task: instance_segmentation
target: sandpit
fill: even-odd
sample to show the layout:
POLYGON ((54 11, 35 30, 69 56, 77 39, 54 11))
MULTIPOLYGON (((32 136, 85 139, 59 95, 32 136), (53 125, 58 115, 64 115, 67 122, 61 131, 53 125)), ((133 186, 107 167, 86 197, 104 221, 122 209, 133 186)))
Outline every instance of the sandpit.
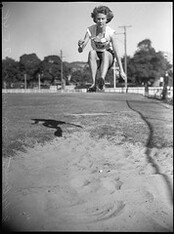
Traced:
POLYGON ((168 147, 161 149, 154 148, 150 150, 150 155, 153 160, 154 164, 148 162, 147 157, 147 148, 142 144, 125 142, 119 145, 119 138, 119 134, 116 144, 104 137, 96 140, 87 132, 83 131, 79 131, 55 140, 43 146, 37 145, 32 149, 28 149, 26 153, 20 153, 13 158, 3 158, 4 214, 4 222, 14 230, 21 231, 102 231, 147 232, 172 232, 173 228, 173 221, 172 182, 173 169, 172 158, 172 148, 168 147), (157 174, 154 165, 158 166, 160 173, 157 174))

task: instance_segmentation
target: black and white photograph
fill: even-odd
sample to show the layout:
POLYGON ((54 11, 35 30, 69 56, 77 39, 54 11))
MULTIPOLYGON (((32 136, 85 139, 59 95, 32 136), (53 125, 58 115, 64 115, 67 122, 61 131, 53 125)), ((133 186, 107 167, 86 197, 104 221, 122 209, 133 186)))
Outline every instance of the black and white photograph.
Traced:
POLYGON ((3 233, 9 232, 173 232, 173 2, 135 2, 63 1, 61 2, 1 2, 2 22, 2 229, 3 233))

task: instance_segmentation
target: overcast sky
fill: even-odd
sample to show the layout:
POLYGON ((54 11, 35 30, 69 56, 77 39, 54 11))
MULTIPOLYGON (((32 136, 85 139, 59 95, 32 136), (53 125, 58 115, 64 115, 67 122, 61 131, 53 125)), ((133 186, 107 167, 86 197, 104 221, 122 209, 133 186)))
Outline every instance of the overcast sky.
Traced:
MULTIPOLYGON (((172 53, 173 49, 173 37, 172 24, 173 20, 172 9, 172 2, 96 2, 91 2, 3 2, 3 31, 2 58, 9 57, 19 61, 19 57, 24 54, 36 53, 41 60, 46 56, 51 55, 60 55, 60 50, 63 50, 63 60, 68 62, 79 61, 87 61, 88 53, 91 48, 90 42, 83 53, 79 54, 77 51, 77 44, 78 40, 84 37, 87 27, 94 24, 91 14, 95 6, 106 5, 114 12, 114 17, 108 25, 117 31, 118 33, 123 33, 123 29, 118 26, 131 25, 131 27, 127 28, 127 54, 132 57, 137 48, 137 44, 144 39, 150 39, 156 51, 163 51, 172 53)), ((124 34, 119 34, 117 37, 118 48, 121 56, 124 55, 124 34)))

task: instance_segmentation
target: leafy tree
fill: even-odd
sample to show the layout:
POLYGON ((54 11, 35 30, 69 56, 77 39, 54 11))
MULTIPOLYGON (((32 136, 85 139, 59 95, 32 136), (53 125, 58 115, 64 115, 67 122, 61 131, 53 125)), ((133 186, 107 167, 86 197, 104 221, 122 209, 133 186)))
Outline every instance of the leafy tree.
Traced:
POLYGON ((137 51, 148 51, 152 50, 154 51, 154 48, 153 50, 152 46, 151 40, 147 39, 144 39, 144 40, 138 43, 137 47, 138 47, 137 51))
POLYGON ((143 83, 148 83, 149 81, 153 83, 155 79, 161 77, 159 76, 164 76, 165 72, 171 68, 171 66, 167 60, 164 56, 162 52, 156 52, 154 48, 152 47, 150 39, 146 39, 138 43, 137 49, 133 57, 134 58, 129 58, 128 63, 128 76, 131 80, 132 82, 136 82, 139 86, 143 83))
POLYGON ((22 75, 19 68, 19 62, 18 62, 11 58, 7 57, 6 58, 2 60, 2 86, 3 88, 6 83, 6 87, 9 87, 14 83, 21 80, 22 79, 22 75))
POLYGON ((85 65, 81 66, 77 63, 79 62, 75 62, 75 66, 70 70, 71 72, 71 82, 73 82, 77 84, 77 83, 80 84, 90 83, 92 82, 91 78, 92 80, 90 73, 89 65, 86 63, 85 65))
POLYGON ((81 70, 77 70, 73 72, 71 78, 71 82, 78 83, 82 83, 83 81, 82 76, 83 72, 81 70))
MULTIPOLYGON (((43 61, 40 60, 35 53, 30 54, 25 54, 21 56, 19 62, 7 57, 2 60, 2 81, 3 85, 6 81, 7 86, 13 83, 20 81, 24 82, 24 74, 27 73, 27 81, 29 84, 33 83, 38 82, 38 73, 41 74, 41 81, 50 84, 54 84, 58 81, 61 81, 61 61, 60 56, 52 55, 45 57, 43 61)), ((163 52, 156 52, 152 45, 151 41, 148 38, 138 43, 137 48, 133 57, 127 56, 127 64, 128 82, 132 82, 133 84, 140 85, 147 83, 151 81, 152 84, 154 80, 162 76, 164 77, 167 71, 170 83, 173 83, 173 71, 172 66, 167 60, 163 52)), ((89 65, 84 62, 72 62, 74 63, 63 62, 63 78, 68 85, 68 77, 71 77, 71 82, 84 84, 92 82, 89 65)), ((113 71, 111 68, 107 73, 106 77, 106 81, 110 82, 113 87, 113 71)), ((123 82, 122 78, 117 78, 117 82, 123 82)), ((122 63, 124 66, 124 56, 122 59, 122 63)))
POLYGON ((86 64, 83 69, 82 72, 82 77, 83 83, 92 83, 92 79, 90 69, 88 64, 86 64))
POLYGON ((44 59, 41 63, 40 69, 41 69, 43 76, 43 80, 47 80, 48 81, 53 85, 55 82, 56 78, 60 78, 58 79, 61 80, 61 74, 60 76, 61 72, 61 61, 59 57, 57 56, 52 55, 44 57, 44 59))
POLYGON ((129 56, 127 58, 127 70, 128 78, 128 82, 132 82, 134 85, 136 82, 136 67, 133 59, 129 56))
MULTIPOLYGON (((52 85, 56 83, 56 81, 61 81, 61 60, 59 56, 53 55, 49 55, 51 56, 46 56, 42 62, 41 61, 40 69, 43 75, 43 80, 45 80, 49 81, 52 85)), ((71 68, 69 68, 64 62, 63 65, 63 79, 67 81, 68 79, 68 75, 71 74, 71 68)))
POLYGON ((66 65, 67 64, 63 62, 63 78, 67 84, 69 83, 68 80, 69 75, 73 74, 72 73, 72 68, 71 68, 66 65))
POLYGON ((24 75, 26 72, 27 76, 27 81, 30 85, 31 81, 36 81, 37 79, 37 75, 40 70, 40 68, 41 60, 37 57, 38 56, 34 53, 30 54, 25 54, 21 56, 19 62, 20 66, 20 70, 24 75))

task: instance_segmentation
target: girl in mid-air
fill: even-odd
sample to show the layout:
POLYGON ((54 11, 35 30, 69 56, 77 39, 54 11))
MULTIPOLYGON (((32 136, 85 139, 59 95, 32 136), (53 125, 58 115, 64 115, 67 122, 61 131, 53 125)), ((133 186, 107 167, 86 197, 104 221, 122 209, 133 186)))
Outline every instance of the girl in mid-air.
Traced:
POLYGON ((100 90, 102 90, 104 86, 104 83, 107 72, 112 66, 114 61, 114 58, 116 58, 119 68, 119 72, 121 77, 125 80, 126 76, 123 70, 121 60, 119 56, 117 47, 116 42, 116 37, 115 30, 114 30, 107 25, 112 19, 114 16, 112 12, 108 7, 104 6, 98 6, 100 7, 95 7, 91 15, 95 24, 87 28, 87 31, 83 40, 82 39, 78 41, 78 51, 79 53, 83 52, 83 51, 89 40, 90 38, 91 42, 92 49, 89 53, 88 60, 93 81, 93 82, 92 86, 87 90, 90 92, 95 92, 97 88, 100 90), (100 72, 100 77, 96 85, 96 76, 97 72, 98 68, 100 72))

